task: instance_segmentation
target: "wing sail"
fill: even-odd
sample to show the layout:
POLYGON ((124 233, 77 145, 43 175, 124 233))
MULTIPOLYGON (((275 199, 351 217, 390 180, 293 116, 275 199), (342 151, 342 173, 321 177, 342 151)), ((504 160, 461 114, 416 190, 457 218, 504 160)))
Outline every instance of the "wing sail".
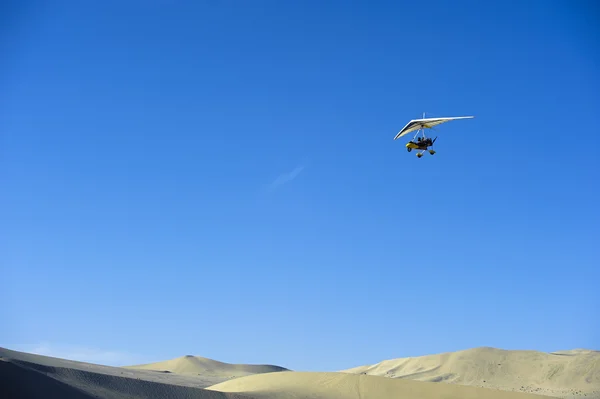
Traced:
POLYGON ((432 118, 416 119, 412 120, 398 132, 394 139, 395 140, 405 135, 420 129, 431 128, 434 126, 447 122, 454 120, 463 119, 469 119, 474 117, 472 116, 464 116, 460 117, 452 117, 432 118))

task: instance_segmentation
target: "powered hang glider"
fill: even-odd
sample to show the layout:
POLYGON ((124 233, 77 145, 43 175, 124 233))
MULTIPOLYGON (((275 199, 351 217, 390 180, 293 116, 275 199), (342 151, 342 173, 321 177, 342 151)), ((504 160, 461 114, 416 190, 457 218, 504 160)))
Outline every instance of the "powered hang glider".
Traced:
POLYGON ((474 116, 448 117, 436 118, 425 118, 424 114, 422 119, 416 119, 412 120, 398 132, 394 139, 395 140, 412 132, 416 132, 412 140, 409 141, 406 145, 408 153, 414 149, 421 151, 416 154, 418 158, 421 158, 424 152, 428 151, 432 156, 435 152, 432 147, 437 138, 437 135, 433 140, 425 136, 425 129, 432 129, 433 127, 453 120, 474 118, 474 116), (422 137, 418 135, 422 132, 422 137))

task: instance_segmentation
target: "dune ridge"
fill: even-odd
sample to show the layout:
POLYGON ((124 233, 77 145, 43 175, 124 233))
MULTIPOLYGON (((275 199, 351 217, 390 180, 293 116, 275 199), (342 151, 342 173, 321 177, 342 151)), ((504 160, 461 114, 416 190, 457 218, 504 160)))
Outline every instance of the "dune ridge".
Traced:
POLYGON ((290 371, 283 367, 271 365, 233 364, 193 355, 187 355, 180 357, 160 362, 128 366, 123 367, 129 369, 144 370, 163 371, 180 374, 204 375, 234 377, 256 374, 285 371, 290 371))
POLYGON ((584 397, 600 398, 600 352, 591 350, 579 349, 548 353, 530 350, 506 350, 488 347, 481 347, 459 351, 422 356, 384 360, 375 364, 356 367, 340 371, 345 373, 362 374, 400 379, 409 379, 430 382, 437 382, 523 392, 539 393, 561 398, 584 397))

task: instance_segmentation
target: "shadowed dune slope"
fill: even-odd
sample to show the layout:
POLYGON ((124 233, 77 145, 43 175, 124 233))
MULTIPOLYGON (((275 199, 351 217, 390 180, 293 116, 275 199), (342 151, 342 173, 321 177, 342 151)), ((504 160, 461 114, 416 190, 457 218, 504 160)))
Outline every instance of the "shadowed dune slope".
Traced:
POLYGON ((93 396, 61 382, 53 379, 33 370, 27 369, 6 361, 0 360, 0 397, 7 398, 35 399, 40 398, 86 399, 93 398, 93 396))
POLYGON ((46 369, 46 372, 26 367, 22 364, 15 364, 0 359, 0 397, 5 398, 35 399, 42 398, 83 399, 96 398, 119 399, 153 399, 254 399, 244 395, 211 391, 201 388, 195 388, 154 382, 132 378, 118 377, 76 370, 52 370, 46 369))
POLYGON ((365 375, 358 375, 336 372, 279 372, 242 377, 214 385, 206 389, 222 392, 238 393, 262 399, 295 399, 300 398, 323 399, 435 399, 541 399, 545 396, 525 393, 511 392, 475 387, 447 384, 440 384, 416 381, 395 379, 365 375))
POLYGON ((187 355, 182 357, 160 362, 130 366, 126 366, 127 369, 165 371, 180 374, 196 374, 222 376, 226 377, 243 376, 255 374, 285 371, 289 371, 282 367, 271 365, 261 365, 233 364, 221 362, 203 357, 187 355))
POLYGON ((588 350, 573 350, 550 353, 522 350, 505 350, 483 347, 460 351, 417 357, 386 360, 376 364, 358 367, 341 371, 346 373, 361 374, 435 382, 440 382, 493 388, 514 391, 531 392, 560 397, 600 397, 600 352, 588 350))
MULTIPOLYGON (((90 364, 8 350, 0 347, 0 398, 63 398, 67 399, 92 398, 106 398, 119 399, 123 398, 204 399, 250 399, 242 395, 222 393, 203 389, 208 383, 204 377, 191 377, 147 371, 126 370, 121 368, 90 364)), ((221 381, 224 379, 211 379, 210 381, 221 381)))

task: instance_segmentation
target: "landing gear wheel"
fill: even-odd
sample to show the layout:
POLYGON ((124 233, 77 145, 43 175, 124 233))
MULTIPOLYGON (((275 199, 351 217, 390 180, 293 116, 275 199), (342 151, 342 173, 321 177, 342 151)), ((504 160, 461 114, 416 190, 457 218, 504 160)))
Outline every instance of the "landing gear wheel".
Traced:
POLYGON ((411 147, 407 147, 407 151, 410 152, 412 151, 412 148, 411 147))
POLYGON ((433 155, 436 153, 434 150, 429 150, 429 152, 432 156, 433 155))
POLYGON ((416 154, 418 158, 421 158, 423 154, 422 153, 418 153, 416 154))

